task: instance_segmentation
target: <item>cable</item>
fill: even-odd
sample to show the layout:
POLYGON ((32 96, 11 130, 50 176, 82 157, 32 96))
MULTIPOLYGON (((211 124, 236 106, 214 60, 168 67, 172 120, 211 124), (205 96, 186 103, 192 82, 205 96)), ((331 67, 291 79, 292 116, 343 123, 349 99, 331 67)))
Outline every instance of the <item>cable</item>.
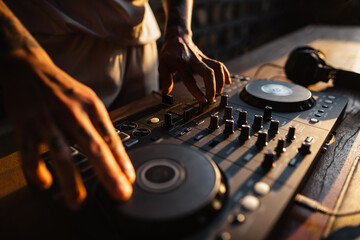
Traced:
POLYGON ((331 216, 340 217, 358 214, 360 214, 360 209, 352 211, 346 212, 338 212, 334 211, 331 209, 324 206, 319 202, 310 198, 307 197, 301 194, 297 194, 295 198, 295 202, 296 202, 302 206, 303 206, 313 211, 315 211, 331 216))
POLYGON ((257 78, 257 76, 259 73, 263 68, 268 66, 282 69, 285 67, 276 64, 270 63, 265 63, 263 64, 258 68, 254 74, 254 78, 257 78))

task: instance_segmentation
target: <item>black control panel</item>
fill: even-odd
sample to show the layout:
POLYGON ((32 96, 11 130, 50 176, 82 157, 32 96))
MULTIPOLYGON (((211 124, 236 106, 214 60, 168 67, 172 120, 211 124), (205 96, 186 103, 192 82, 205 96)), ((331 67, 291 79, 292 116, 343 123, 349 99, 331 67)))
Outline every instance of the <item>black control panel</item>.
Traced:
POLYGON ((217 96, 214 104, 200 104, 189 96, 159 96, 158 102, 152 107, 124 119, 114 119, 114 124, 134 165, 137 175, 132 198, 126 203, 115 203, 109 199, 93 175, 91 168, 86 163, 86 157, 74 148, 74 155, 86 183, 104 217, 123 239, 136 239, 143 237, 162 239, 264 239, 268 237, 283 215, 319 157, 326 151, 333 132, 343 113, 348 100, 342 96, 335 96, 319 92, 313 92, 292 83, 266 80, 253 80, 248 77, 233 75, 231 85, 226 86, 223 95, 217 96))

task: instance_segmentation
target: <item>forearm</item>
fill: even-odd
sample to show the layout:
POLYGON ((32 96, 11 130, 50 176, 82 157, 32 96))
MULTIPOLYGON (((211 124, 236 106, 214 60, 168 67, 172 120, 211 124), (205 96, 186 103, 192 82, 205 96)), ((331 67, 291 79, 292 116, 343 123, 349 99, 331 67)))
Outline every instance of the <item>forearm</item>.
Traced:
POLYGON ((41 48, 37 42, 31 35, 18 19, 6 5, 3 1, 0 0, 0 53, 1 55, 10 53, 20 49, 31 53, 32 48, 41 48))
POLYGON ((164 37, 166 38, 168 35, 172 35, 173 32, 179 33, 192 35, 191 30, 191 20, 192 14, 193 0, 163 0, 163 5, 166 18, 164 37))

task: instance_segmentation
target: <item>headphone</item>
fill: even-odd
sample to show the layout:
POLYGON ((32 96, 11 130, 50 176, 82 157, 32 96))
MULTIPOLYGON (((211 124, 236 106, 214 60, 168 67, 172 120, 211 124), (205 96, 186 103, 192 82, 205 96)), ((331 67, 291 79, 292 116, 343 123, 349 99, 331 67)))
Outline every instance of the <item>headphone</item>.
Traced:
POLYGON ((285 71, 287 78, 295 83, 306 87, 310 85, 320 81, 327 82, 332 78, 335 86, 341 86, 354 88, 358 88, 357 86, 360 82, 360 74, 353 72, 335 68, 325 63, 325 55, 319 50, 317 50, 309 46, 303 46, 295 49, 290 53, 285 66, 285 71))

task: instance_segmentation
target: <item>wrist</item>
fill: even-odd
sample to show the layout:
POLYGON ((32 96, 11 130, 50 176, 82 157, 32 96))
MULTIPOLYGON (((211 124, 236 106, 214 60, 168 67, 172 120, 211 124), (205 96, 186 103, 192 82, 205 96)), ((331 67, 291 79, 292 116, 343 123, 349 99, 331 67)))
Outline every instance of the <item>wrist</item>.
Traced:
POLYGON ((192 38, 192 32, 189 28, 179 25, 167 25, 164 32, 164 41, 176 38, 176 37, 187 38, 192 38))

